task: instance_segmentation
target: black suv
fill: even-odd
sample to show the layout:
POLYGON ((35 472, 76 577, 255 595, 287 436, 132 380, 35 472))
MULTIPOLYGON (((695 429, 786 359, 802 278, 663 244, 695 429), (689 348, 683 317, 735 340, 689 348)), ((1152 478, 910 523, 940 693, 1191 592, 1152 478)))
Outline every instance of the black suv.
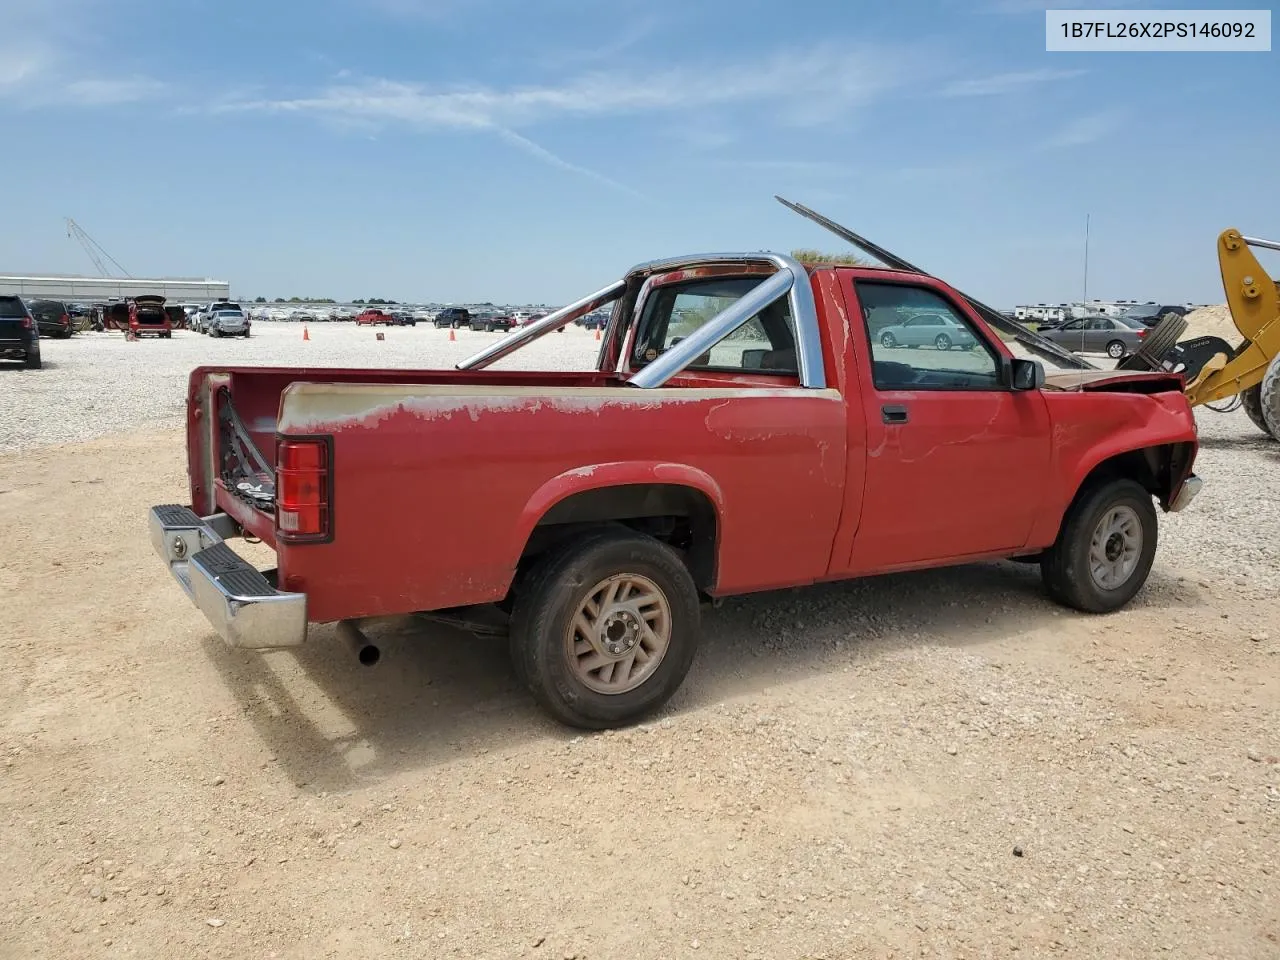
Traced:
POLYGON ((73 332, 71 312, 67 304, 61 301, 44 299, 37 299, 29 302, 29 309, 37 324, 40 335, 62 338, 69 338, 73 332))
POLYGON ((27 368, 38 369, 42 366, 39 341, 39 333, 36 322, 23 300, 19 296, 0 296, 0 359, 21 360, 27 368))
POLYGON ((1120 315, 1126 318, 1139 321, 1148 326, 1155 326, 1171 313, 1180 316, 1185 316, 1188 312, 1186 307, 1175 305, 1160 305, 1151 303, 1130 306, 1120 315))
POLYGON ((438 328, 445 327, 472 326, 472 318, 470 312, 464 308, 451 307, 442 309, 434 319, 434 326, 438 328))

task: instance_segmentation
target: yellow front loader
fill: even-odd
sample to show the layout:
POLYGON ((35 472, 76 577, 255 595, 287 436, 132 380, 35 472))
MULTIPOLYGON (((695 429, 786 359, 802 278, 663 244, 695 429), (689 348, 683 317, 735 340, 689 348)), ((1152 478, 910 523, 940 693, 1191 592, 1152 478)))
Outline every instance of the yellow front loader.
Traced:
POLYGON ((1280 438, 1280 285, 1273 281, 1254 256, 1251 247, 1280 250, 1280 242, 1242 236, 1237 229, 1228 229, 1218 237, 1218 255, 1223 286, 1232 320, 1244 341, 1239 345, 1214 352, 1187 383, 1186 394, 1193 407, 1237 396, 1250 419, 1273 438, 1280 438))

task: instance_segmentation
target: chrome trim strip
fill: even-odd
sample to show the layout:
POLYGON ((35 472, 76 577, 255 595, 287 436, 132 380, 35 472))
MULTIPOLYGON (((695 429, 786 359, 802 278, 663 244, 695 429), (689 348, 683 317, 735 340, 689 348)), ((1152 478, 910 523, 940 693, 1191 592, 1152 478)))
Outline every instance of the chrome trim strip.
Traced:
POLYGON ((625 289, 625 280, 619 280, 596 292, 556 311, 530 325, 513 330, 490 346, 458 363, 456 369, 461 370, 482 369, 538 338, 557 329, 621 296, 625 289))

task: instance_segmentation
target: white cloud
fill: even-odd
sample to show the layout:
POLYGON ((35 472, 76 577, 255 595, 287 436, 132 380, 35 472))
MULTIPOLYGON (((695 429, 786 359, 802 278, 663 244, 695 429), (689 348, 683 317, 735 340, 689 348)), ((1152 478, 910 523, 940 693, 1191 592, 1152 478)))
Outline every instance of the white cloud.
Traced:
POLYGON ((1046 146, 1052 148, 1063 148, 1088 145, 1099 141, 1120 129, 1124 120, 1124 114, 1118 110, 1106 110, 1073 119, 1064 125, 1047 140, 1046 146))
POLYGON ((955 80, 945 86, 941 92, 944 97, 965 97, 1001 95, 1044 83, 1074 78, 1088 72, 1080 69, 1058 70, 1045 68, 1031 71, 1003 73, 985 77, 955 80))
POLYGON ((351 117, 432 127, 479 128, 497 127, 518 128, 561 117, 617 116, 640 113, 685 111, 719 105, 741 105, 767 109, 779 114, 803 105, 807 119, 815 123, 837 117, 883 93, 897 82, 906 66, 880 54, 861 54, 844 46, 809 51, 786 51, 752 65, 730 65, 704 70, 675 67, 645 75, 591 72, 562 84, 500 88, 481 86, 441 88, 419 83, 373 78, 336 83, 312 95, 298 98, 250 101, 219 108, 351 117))
POLYGON ((86 61, 101 61, 93 52, 98 37, 93 27, 93 7, 101 5, 95 0, 40 0, 36 2, 0 0, 0 35, 3 39, 6 53, 0 60, 0 101, 8 101, 23 107, 46 106, 98 107, 155 98, 166 90, 165 84, 145 76, 102 77, 84 73, 81 65, 86 61))

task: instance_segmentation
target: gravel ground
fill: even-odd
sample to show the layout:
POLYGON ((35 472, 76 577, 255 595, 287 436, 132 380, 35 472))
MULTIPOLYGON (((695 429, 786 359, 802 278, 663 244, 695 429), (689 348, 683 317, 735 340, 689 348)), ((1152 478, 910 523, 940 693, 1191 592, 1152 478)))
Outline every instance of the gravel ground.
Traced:
MULTIPOLYGON (((315 324, 305 345, 295 325, 265 325, 249 344, 178 334, 172 342, 112 343, 109 336, 50 343, 46 372, 1 371, 0 402, 26 414, 15 434, 7 406, 0 466, 0 578, 9 626, 0 653, 0 957, 152 957, 767 958, 1091 956, 1280 958, 1280 609, 1276 578, 1280 515, 1272 485, 1280 454, 1241 414, 1202 414, 1204 493, 1184 515, 1163 518, 1162 543, 1148 588, 1124 611, 1099 619, 1062 611, 1043 598, 1034 570, 1012 564, 981 565, 738 598, 705 613, 705 643, 689 680, 661 716, 636 730, 581 736, 548 722, 515 685, 501 645, 408 619, 380 629, 383 664, 360 670, 325 628, 297 652, 237 654, 222 645, 153 556, 143 526, 146 506, 183 496, 182 436, 173 421, 191 365, 251 353, 257 362, 412 365, 464 355, 487 336, 417 328, 373 333, 315 324), (77 381, 112 399, 95 411, 66 403, 77 381), (35 446, 52 421, 81 443, 35 446)), ((593 339, 579 330, 544 340, 539 364, 589 365, 593 339)))
MULTIPOLYGON (((35 372, 0 361, 0 452, 85 440, 148 424, 179 424, 185 413, 186 381, 192 369, 203 364, 419 368, 449 367, 500 338, 501 334, 458 329, 452 342, 448 330, 421 324, 414 327, 377 328, 386 338, 378 342, 374 329, 347 323, 307 324, 310 341, 303 341, 303 324, 257 321, 251 338, 214 338, 187 331, 175 331, 171 340, 149 339, 128 343, 120 332, 79 334, 68 340, 41 340, 44 368, 35 372)), ((494 365, 498 368, 526 365, 540 369, 593 369, 597 346, 593 333, 574 327, 561 334, 550 335, 494 365)))

